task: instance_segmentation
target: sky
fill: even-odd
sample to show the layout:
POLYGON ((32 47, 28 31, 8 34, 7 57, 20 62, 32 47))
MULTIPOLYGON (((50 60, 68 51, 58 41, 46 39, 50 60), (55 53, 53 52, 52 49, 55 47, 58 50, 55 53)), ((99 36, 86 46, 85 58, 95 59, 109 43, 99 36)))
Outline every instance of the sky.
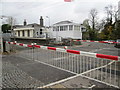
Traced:
POLYGON ((109 5, 112 5, 118 7, 118 3, 120 0, 75 0, 72 2, 64 2, 64 0, 0 0, 0 11, 1 11, 0 15, 11 16, 16 19, 16 24, 23 24, 25 18, 28 24, 35 23, 39 23, 40 16, 43 16, 44 21, 44 25, 48 26, 54 24, 58 22, 67 20, 72 21, 76 23, 82 23, 84 20, 89 18, 89 13, 91 9, 96 8, 98 12, 98 16, 100 20, 106 16, 104 8, 109 5))

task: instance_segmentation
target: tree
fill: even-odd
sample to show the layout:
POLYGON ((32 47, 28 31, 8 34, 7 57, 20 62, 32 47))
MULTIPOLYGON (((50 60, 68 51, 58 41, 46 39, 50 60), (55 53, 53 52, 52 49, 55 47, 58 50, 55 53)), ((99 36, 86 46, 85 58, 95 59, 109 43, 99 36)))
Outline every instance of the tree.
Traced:
POLYGON ((90 40, 95 40, 96 38, 96 34, 97 32, 95 28, 96 28, 97 19, 97 15, 98 13, 96 9, 91 9, 90 12, 90 19, 89 19, 91 22, 91 28, 89 30, 89 36, 90 40))
POLYGON ((83 25, 86 27, 87 31, 83 33, 86 34, 85 37, 89 37, 90 40, 100 39, 101 41, 101 39, 106 40, 111 39, 115 40, 114 39, 120 38, 120 20, 118 20, 118 11, 115 6, 109 5, 105 7, 106 16, 105 19, 103 19, 100 21, 99 22, 97 21, 98 17, 97 15, 98 13, 96 9, 91 9, 89 14, 90 18, 89 16, 89 23, 87 19, 87 21, 88 24, 84 24, 86 21, 86 20, 83 22, 83 25))
POLYGON ((2 32, 5 33, 10 33, 11 31, 10 32, 11 28, 11 25, 7 24, 3 24, 2 27, 2 32))
POLYGON ((107 19, 106 17, 107 23, 108 23, 112 24, 113 16, 113 6, 111 5, 109 5, 105 7, 105 10, 107 14, 107 19))
POLYGON ((118 13, 117 15, 118 11, 116 8, 116 6, 110 5, 109 5, 105 7, 105 11, 107 15, 106 14, 106 19, 108 23, 112 24, 114 20, 115 23, 116 22, 118 17, 118 13))
POLYGON ((106 17, 104 27, 100 35, 98 36, 102 37, 100 38, 105 40, 106 38, 106 40, 113 39, 113 40, 118 38, 119 34, 118 35, 119 31, 119 25, 120 25, 117 19, 118 17, 117 12, 118 14, 118 10, 114 7, 115 6, 109 5, 105 7, 106 15, 106 17))
POLYGON ((87 31, 90 29, 89 20, 90 19, 85 19, 83 22, 83 26, 85 26, 87 31))
POLYGON ((104 19, 103 19, 99 21, 100 22, 96 24, 96 28, 99 32, 100 31, 104 29, 104 26, 106 23, 104 19))
POLYGON ((86 31, 82 31, 82 37, 84 40, 89 39, 89 29, 90 31, 89 19, 85 19, 83 22, 83 25, 86 29, 86 31))
POLYGON ((13 26, 13 24, 14 26, 17 22, 16 18, 10 17, 9 16, 6 20, 6 24, 7 22, 8 24, 13 26))
POLYGON ((115 30, 113 31, 115 38, 116 39, 120 39, 120 20, 116 21, 116 22, 114 26, 115 30))
POLYGON ((97 22, 97 13, 98 13, 96 9, 91 9, 90 14, 90 19, 92 26, 92 30, 95 30, 95 26, 97 22))

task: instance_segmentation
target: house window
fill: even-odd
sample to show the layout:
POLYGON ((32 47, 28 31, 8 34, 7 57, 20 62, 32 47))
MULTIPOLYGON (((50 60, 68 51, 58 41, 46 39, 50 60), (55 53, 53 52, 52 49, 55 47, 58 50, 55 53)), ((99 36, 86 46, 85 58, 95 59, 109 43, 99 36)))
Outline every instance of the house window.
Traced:
POLYGON ((42 34, 42 29, 40 29, 40 34, 42 34))
POLYGON ((27 32, 29 38, 30 34, 30 31, 29 30, 27 32))
POLYGON ((87 31, 85 30, 87 29, 82 27, 81 30, 82 32, 87 31))
POLYGON ((56 31, 59 31, 59 26, 57 26, 56 29, 56 31))
POLYGON ((56 27, 53 27, 53 31, 56 31, 56 27))
POLYGON ((63 26, 60 26, 60 31, 63 31, 63 26))
POLYGON ((20 36, 20 31, 18 31, 18 36, 20 36))
POLYGON ((69 25, 69 29, 70 31, 73 30, 73 25, 69 25))
POLYGON ((63 31, 67 31, 68 30, 68 26, 63 26, 63 31))
POLYGON ((53 27, 53 31, 59 31, 59 26, 55 26, 57 27, 53 27))
POLYGON ((22 34, 23 37, 25 34, 23 29, 22 34))
POLYGON ((38 36, 38 31, 37 34, 38 36))
POLYGON ((74 28, 74 30, 80 30, 80 26, 75 25, 74 28))
POLYGON ((80 30, 80 26, 78 26, 78 30, 80 30))

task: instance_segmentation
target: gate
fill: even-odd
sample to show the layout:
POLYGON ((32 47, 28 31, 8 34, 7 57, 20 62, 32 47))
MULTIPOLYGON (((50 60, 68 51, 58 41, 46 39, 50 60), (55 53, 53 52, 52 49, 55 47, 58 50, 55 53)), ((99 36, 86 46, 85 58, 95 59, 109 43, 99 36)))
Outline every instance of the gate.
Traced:
POLYGON ((46 46, 36 45, 36 43, 32 43, 31 45, 21 43, 11 42, 6 42, 7 45, 14 45, 15 51, 16 49, 16 53, 15 55, 26 58, 30 60, 32 60, 49 65, 56 68, 69 72, 73 73, 80 76, 85 77, 89 79, 94 80, 98 82, 104 83, 104 84, 118 88, 120 87, 119 82, 120 75, 119 77, 119 75, 120 71, 118 67, 119 67, 119 63, 120 59, 118 56, 114 56, 101 54, 87 52, 81 51, 72 50, 68 50, 60 48, 50 47, 46 46))

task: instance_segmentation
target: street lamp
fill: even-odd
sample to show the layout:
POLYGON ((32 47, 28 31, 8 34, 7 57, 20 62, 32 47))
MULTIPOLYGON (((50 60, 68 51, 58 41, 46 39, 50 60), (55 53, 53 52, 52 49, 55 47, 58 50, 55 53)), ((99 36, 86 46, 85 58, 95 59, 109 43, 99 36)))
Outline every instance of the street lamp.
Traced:
POLYGON ((45 17, 49 19, 49 28, 50 26, 50 17, 48 16, 45 17))
POLYGON ((2 17, 0 17, 1 21, 0 19, 0 37, 1 49, 1 53, 3 53, 3 44, 2 31, 2 17))
POLYGON ((10 19, 11 28, 12 34, 13 32, 12 28, 13 30, 13 24, 12 26, 13 22, 13 18, 10 16, 1 16, 1 19, 6 18, 10 19))
MULTIPOLYGON (((1 19, 5 18, 6 18, 10 19, 11 23, 10 21, 11 26, 11 30, 14 36, 14 33, 12 29, 13 29, 12 24, 13 18, 10 16, 0 16, 1 19)), ((0 37, 1 41, 0 39, 1 43, 1 53, 3 53, 4 52, 3 47, 3 39, 2 35, 3 31, 2 33, 2 28, 0 30, 0 37)), ((1 20, 0 25, 2 26, 2 20, 1 20)))

